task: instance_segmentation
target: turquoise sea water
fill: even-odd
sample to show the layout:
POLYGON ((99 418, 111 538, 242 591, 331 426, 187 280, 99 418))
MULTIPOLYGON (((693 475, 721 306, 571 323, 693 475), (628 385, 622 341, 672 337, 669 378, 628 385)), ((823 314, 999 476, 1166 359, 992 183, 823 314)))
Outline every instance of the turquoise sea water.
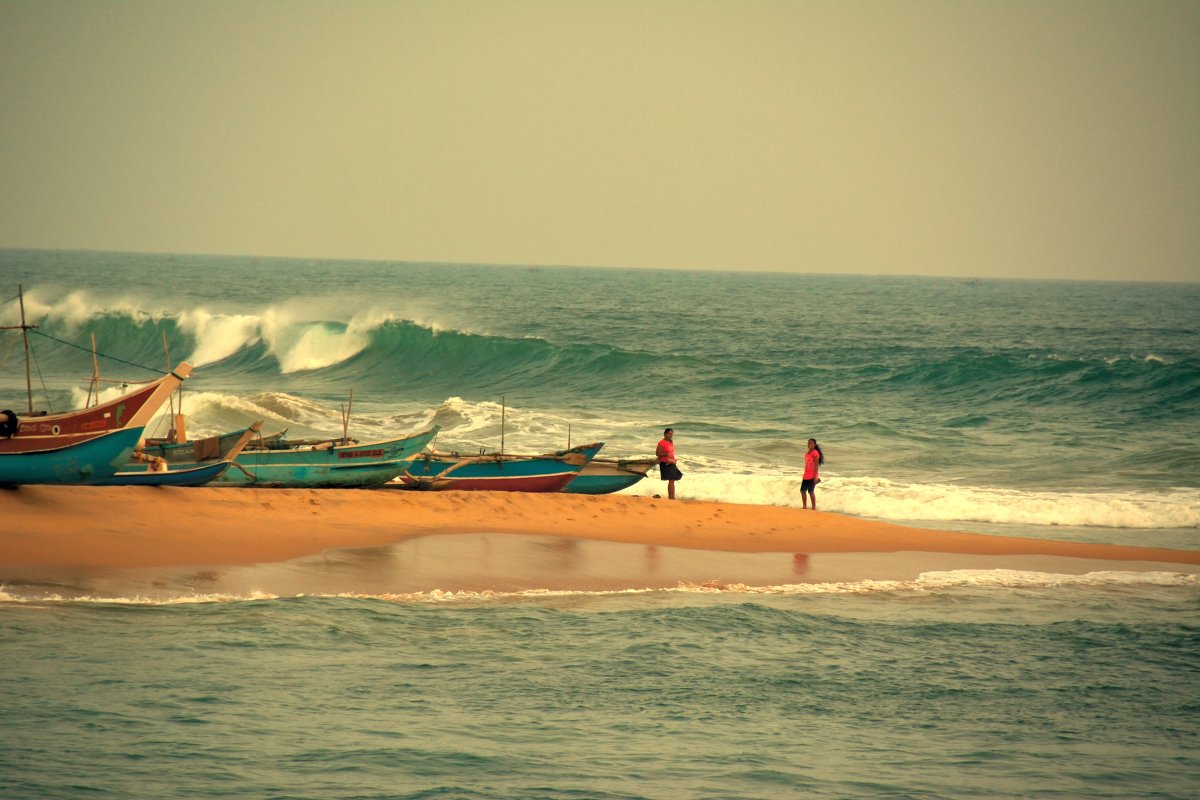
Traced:
MULTIPOLYGON (((213 592, 199 579, 191 597, 32 595, 12 583, 0 587, 0 797, 148 797, 412 798, 1193 797, 1200 774, 1200 593, 1194 575, 1115 573, 1085 577, 983 570, 928 574, 908 583, 737 586, 632 592, 392 593, 348 584, 324 593, 213 592)), ((503 399, 507 448, 539 452, 566 444, 605 439, 608 454, 649 455, 664 426, 676 427, 684 497, 797 506, 804 439, 818 437, 828 458, 818 496, 825 510, 906 523, 1018 535, 1200 549, 1200 285, 1041 282, 401 264, 0 250, 1 302, 25 288, 40 399, 61 410, 81 403, 95 332, 104 376, 141 379, 164 367, 163 348, 198 365, 184 398, 193 434, 219 433, 258 419, 296 435, 336 434, 353 388, 352 434, 365 441, 442 424, 439 446, 498 448, 503 399)), ((20 338, 0 334, 0 398, 19 411, 25 388, 20 338)), ((0 305, 0 325, 15 321, 12 302, 0 305)), ((633 493, 660 491, 647 479, 633 493)))

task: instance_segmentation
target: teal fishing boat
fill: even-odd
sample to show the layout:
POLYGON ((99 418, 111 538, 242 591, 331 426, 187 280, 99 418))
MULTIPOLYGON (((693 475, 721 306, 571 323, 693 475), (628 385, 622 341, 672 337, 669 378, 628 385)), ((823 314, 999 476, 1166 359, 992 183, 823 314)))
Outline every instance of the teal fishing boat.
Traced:
POLYGON ((123 470, 106 479, 94 482, 93 485, 108 486, 127 485, 193 487, 205 485, 220 477, 232 464, 230 460, 182 468, 162 470, 145 469, 140 471, 123 470))
POLYGON ((0 457, 0 485, 43 484, 88 484, 110 477, 124 466, 141 438, 144 427, 126 427, 78 442, 41 450, 28 450, 0 457))
POLYGON ((617 492, 630 487, 642 480, 657 461, 652 458, 631 459, 609 458, 594 458, 567 485, 562 491, 566 493, 605 494, 617 492))
POLYGON ((231 469, 226 470, 214 485, 234 485, 268 487, 313 488, 317 487, 366 488, 381 486, 401 474, 411 459, 433 440, 441 426, 434 426, 428 430, 402 438, 368 443, 361 443, 345 439, 295 441, 280 438, 267 440, 261 445, 255 440, 238 454, 231 469))
POLYGON ((147 437, 143 443, 142 452, 145 456, 161 458, 167 462, 172 469, 208 465, 221 461, 231 461, 261 432, 262 422, 258 421, 246 428, 210 437, 180 441, 174 441, 170 438, 155 439, 147 437))
POLYGON ((531 492, 557 492, 569 483, 595 456, 604 445, 599 442, 541 455, 529 456, 499 453, 472 455, 432 451, 418 454, 398 479, 404 485, 415 488, 531 492))

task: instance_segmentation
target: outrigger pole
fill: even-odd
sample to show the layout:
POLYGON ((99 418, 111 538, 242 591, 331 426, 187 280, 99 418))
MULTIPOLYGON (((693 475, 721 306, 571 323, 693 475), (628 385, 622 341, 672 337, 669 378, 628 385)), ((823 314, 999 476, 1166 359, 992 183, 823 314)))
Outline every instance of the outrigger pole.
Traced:
MULTIPOLYGON (((174 394, 168 399, 170 420, 167 438, 168 442, 175 443, 185 442, 187 434, 182 405, 182 382, 174 394), (178 407, 176 407, 176 396, 178 400, 178 407)), ((165 330, 162 330, 162 338, 167 370, 168 374, 172 371, 170 350, 165 330)))

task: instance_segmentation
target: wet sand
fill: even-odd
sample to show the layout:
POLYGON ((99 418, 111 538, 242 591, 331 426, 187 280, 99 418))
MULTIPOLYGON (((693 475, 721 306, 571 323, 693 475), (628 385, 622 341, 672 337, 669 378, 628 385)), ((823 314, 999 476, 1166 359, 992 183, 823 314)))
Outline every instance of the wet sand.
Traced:
POLYGON ((0 491, 0 584, 59 584, 73 592, 114 592, 114 596, 156 587, 167 592, 392 592, 563 589, 589 590, 726 584, 775 585, 782 583, 913 579, 922 572, 959 569, 1011 569, 1076 574, 1104 570, 1200 572, 1200 551, 1077 543, 910 528, 819 511, 643 497, 382 490, 299 490, 222 488, 70 487, 30 486, 0 491))

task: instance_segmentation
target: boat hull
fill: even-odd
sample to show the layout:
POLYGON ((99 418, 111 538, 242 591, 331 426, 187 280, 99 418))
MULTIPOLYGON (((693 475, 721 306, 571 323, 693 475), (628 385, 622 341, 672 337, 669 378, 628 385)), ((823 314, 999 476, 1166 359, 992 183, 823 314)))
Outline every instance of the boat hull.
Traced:
POLYGON ((0 484, 9 485, 34 484, 90 484, 110 477, 124 467, 142 435, 144 427, 128 427, 98 435, 86 440, 51 450, 0 454, 0 484))
POLYGON ((644 475, 625 475, 580 475, 573 478, 562 490, 567 493, 592 494, 596 495, 614 493, 630 487, 643 479, 644 475))
POLYGON ((312 488, 325 487, 350 488, 368 488, 381 486, 399 475, 411 459, 431 441, 439 430, 435 428, 404 438, 371 443, 322 448, 309 446, 283 449, 245 450, 238 454, 232 468, 224 472, 214 485, 238 485, 264 487, 312 488))
POLYGON ((164 471, 149 470, 143 463, 141 470, 134 469, 133 465, 127 464, 123 470, 104 480, 96 481, 94 485, 110 486, 123 485, 192 487, 205 485, 220 477, 231 465, 231 460, 164 471))
POLYGON ((403 484, 418 488, 467 491, 558 492, 568 485, 602 447, 602 442, 552 454, 537 456, 489 455, 469 456, 453 453, 423 453, 417 456, 405 470, 400 479, 403 484))
POLYGON ((657 462, 653 459, 593 459, 562 491, 569 493, 592 494, 605 494, 617 492, 630 487, 643 479, 651 467, 657 462))

